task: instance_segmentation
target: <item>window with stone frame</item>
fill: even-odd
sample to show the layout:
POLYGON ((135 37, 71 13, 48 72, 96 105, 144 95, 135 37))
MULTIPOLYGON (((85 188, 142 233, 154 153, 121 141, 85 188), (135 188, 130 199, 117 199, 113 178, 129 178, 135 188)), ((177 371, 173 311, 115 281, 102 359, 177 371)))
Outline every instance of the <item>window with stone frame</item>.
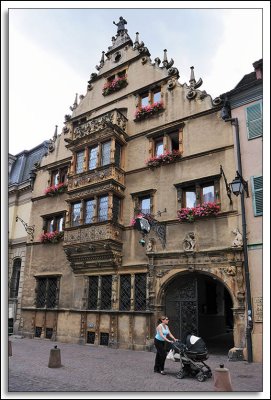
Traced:
POLYGON ((178 208, 192 208, 196 206, 207 202, 211 202, 220 203, 220 175, 216 175, 211 177, 185 182, 175 185, 177 192, 177 196, 178 208))
POLYGON ((118 72, 119 73, 114 74, 107 78, 107 80, 109 83, 115 80, 116 79, 120 78, 124 78, 126 75, 126 69, 123 70, 118 72))
POLYGON ((88 299, 88 306, 87 306, 89 310, 112 310, 112 275, 101 275, 97 276, 89 276, 88 299))
POLYGON ((161 88, 160 86, 153 89, 149 89, 139 94, 138 99, 138 108, 140 108, 148 106, 161 101, 161 88))
POLYGON ((57 169, 51 171, 51 183, 50 181, 51 186, 60 184, 61 183, 66 184, 67 182, 67 178, 68 168, 66 165, 65 167, 61 167, 57 169))
POLYGON ((181 156, 183 152, 183 125, 181 127, 169 130, 161 131, 154 134, 147 135, 149 142, 149 157, 158 157, 166 153, 179 152, 181 156))
POLYGON ((81 224, 88 224, 100 222, 107 221, 107 220, 120 221, 121 217, 121 199, 115 195, 111 193, 108 194, 84 199, 80 202, 74 203, 71 204, 71 217, 70 226, 77 226, 81 224), (110 210, 112 210, 110 214, 109 213, 110 210))
POLYGON ((65 218, 65 212, 61 212, 61 213, 52 214, 44 216, 43 217, 43 227, 44 233, 49 233, 57 231, 61 232, 64 228, 65 218))
POLYGON ((36 276, 36 308, 47 308, 51 309, 58 306, 59 298, 59 292, 60 276, 46 276, 48 277, 40 276, 36 276))
POLYGON ((108 164, 114 163, 118 167, 122 168, 122 155, 123 147, 115 138, 111 138, 113 139, 104 142, 100 142, 96 143, 91 146, 81 150, 75 153, 75 172, 76 174, 84 172, 86 170, 93 170, 100 167, 110 165, 108 164))
POLYGON ((133 310, 136 311, 142 311, 146 310, 146 300, 147 292, 146 288, 147 280, 147 276, 144 272, 139 274, 135 274, 133 278, 128 274, 120 275, 119 288, 119 309, 122 311, 128 311, 132 310, 132 306, 131 299, 132 297, 134 299, 134 303, 133 310))
POLYGON ((13 262, 12 275, 11 274, 10 285, 10 294, 9 292, 10 298, 16 298, 18 297, 19 285, 20 278, 21 264, 21 258, 15 258, 13 262))
POLYGON ((153 214, 154 212, 154 195, 156 191, 154 188, 153 190, 149 190, 131 194, 134 205, 134 216, 135 216, 141 213, 146 214, 153 214))

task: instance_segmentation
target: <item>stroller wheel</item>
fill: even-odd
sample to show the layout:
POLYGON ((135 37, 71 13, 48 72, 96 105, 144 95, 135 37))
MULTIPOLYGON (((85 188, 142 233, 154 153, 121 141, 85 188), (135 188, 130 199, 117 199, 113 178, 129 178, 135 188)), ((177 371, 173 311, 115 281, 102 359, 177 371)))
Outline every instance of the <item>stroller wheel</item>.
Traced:
POLYGON ((199 372, 196 376, 197 380, 200 382, 202 382, 206 380, 206 376, 201 372, 199 372))
POLYGON ((178 380, 179 379, 183 379, 186 375, 187 374, 183 371, 179 371, 176 376, 178 380))

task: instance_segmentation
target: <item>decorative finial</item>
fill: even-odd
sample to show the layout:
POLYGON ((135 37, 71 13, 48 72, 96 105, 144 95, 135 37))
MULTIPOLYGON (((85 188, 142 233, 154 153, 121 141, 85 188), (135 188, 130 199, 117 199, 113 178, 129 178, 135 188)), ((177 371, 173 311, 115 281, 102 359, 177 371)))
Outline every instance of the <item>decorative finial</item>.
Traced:
POLYGON ((190 78, 189 83, 190 81, 190 86, 192 83, 196 83, 196 82, 194 74, 194 66, 191 66, 190 69, 191 69, 190 78))
POLYGON ((139 45, 139 32, 136 32, 136 36, 135 40, 134 45, 139 45))
POLYGON ((74 106, 70 106, 70 110, 72 111, 76 109, 78 105, 78 95, 76 92, 75 99, 73 105, 74 106))
POLYGON ((119 22, 117 23, 116 24, 114 20, 113 23, 114 24, 118 27, 117 30, 117 36, 118 36, 125 31, 125 24, 127 24, 127 22, 122 16, 120 17, 119 18, 119 22))
POLYGON ((188 100, 190 100, 194 99, 197 95, 196 89, 201 86, 203 82, 201 78, 196 82, 194 72, 194 66, 191 66, 190 78, 189 83, 190 83, 189 88, 190 89, 186 96, 188 100))
POLYGON ((57 137, 57 131, 58 125, 55 126, 55 131, 53 137, 53 141, 56 141, 57 137))
POLYGON ((166 67, 168 63, 167 56, 167 49, 164 49, 164 55, 163 62, 163 66, 166 67))

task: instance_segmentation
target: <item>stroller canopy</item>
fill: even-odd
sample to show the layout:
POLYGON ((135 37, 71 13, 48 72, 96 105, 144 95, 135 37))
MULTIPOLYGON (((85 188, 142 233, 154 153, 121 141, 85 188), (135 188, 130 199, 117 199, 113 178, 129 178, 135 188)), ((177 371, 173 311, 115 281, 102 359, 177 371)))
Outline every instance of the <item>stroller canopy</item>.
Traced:
POLYGON ((202 338, 198 337, 194 335, 188 335, 186 339, 186 345, 189 351, 195 352, 198 353, 203 353, 207 352, 207 348, 205 343, 202 338))

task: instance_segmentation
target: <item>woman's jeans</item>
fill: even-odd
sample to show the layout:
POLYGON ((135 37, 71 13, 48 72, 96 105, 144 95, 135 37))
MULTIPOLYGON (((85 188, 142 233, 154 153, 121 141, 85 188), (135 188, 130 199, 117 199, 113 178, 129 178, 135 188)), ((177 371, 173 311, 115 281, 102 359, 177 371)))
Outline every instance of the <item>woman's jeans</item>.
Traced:
POLYGON ((166 343, 165 341, 161 341, 155 338, 154 340, 154 344, 156 348, 157 352, 156 353, 154 369, 155 372, 159 372, 164 370, 164 367, 167 354, 166 347, 166 343))

